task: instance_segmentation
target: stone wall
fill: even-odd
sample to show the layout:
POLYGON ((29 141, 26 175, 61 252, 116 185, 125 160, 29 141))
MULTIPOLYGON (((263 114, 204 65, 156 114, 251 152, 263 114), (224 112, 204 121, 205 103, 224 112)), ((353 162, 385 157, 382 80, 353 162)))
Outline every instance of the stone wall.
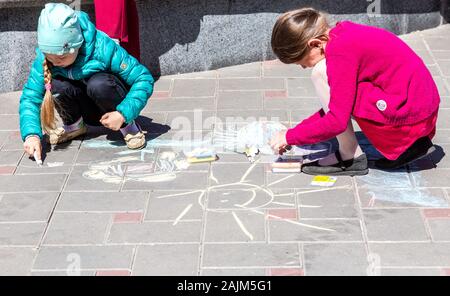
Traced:
MULTIPOLYGON (((332 22, 345 19, 381 27, 398 34, 435 27, 443 23, 448 17, 448 0, 342 0, 338 1, 324 0, 158 0, 137 0, 140 17, 142 57, 143 63, 149 67, 155 76, 178 73, 208 70, 226 66, 274 58, 270 48, 270 36, 273 25, 278 15, 282 12, 300 7, 311 6, 328 12, 332 22), (373 1, 380 3, 380 10, 367 8, 374 7, 373 1)), ((38 0, 0 0, 0 92, 16 90, 21 88, 27 76, 28 70, 34 56, 34 48, 36 44, 36 25, 40 9, 46 1, 38 0)), ((94 17, 92 1, 83 1, 82 9, 87 11, 94 17)))

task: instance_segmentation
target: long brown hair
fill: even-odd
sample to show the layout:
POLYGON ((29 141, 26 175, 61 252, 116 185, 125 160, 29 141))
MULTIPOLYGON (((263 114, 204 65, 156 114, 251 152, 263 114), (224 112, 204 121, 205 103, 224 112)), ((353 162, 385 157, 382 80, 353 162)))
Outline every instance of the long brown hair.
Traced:
POLYGON ((51 89, 52 84, 51 63, 45 58, 43 63, 44 77, 44 82, 46 90, 43 102, 41 108, 41 122, 44 129, 47 132, 52 129, 54 129, 56 125, 55 114, 55 105, 52 94, 51 89))
POLYGON ((315 38, 324 40, 328 40, 328 36, 327 33, 330 27, 328 23, 326 15, 324 13, 312 8, 305 8, 291 11, 285 13, 278 18, 273 29, 271 43, 273 51, 282 63, 291 64, 300 61, 304 56, 308 54, 311 48, 308 45, 308 41, 315 38))

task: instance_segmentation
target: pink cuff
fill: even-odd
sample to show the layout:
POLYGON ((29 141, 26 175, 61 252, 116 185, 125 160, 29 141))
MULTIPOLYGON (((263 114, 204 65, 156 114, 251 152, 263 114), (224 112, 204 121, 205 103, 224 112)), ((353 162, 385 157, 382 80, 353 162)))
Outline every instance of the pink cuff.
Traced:
POLYGON ((297 145, 295 138, 295 133, 294 129, 289 129, 286 134, 286 140, 287 144, 292 146, 293 145, 297 145))

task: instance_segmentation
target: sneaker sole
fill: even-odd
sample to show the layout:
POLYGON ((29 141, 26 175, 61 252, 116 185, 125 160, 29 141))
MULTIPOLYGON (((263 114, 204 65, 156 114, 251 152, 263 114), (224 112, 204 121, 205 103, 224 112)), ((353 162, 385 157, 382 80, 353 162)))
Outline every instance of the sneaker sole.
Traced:
POLYGON ((349 177, 357 176, 361 176, 366 175, 369 173, 369 169, 365 169, 367 170, 357 171, 346 171, 330 173, 310 173, 302 171, 302 173, 309 175, 315 176, 319 175, 334 176, 351 176, 349 177))
POLYGON ((50 143, 52 145, 57 145, 65 143, 70 141, 81 136, 85 135, 87 133, 87 129, 83 131, 78 133, 74 133, 73 135, 67 137, 62 141, 55 141, 57 142, 50 141, 50 137, 48 137, 48 143, 50 143))

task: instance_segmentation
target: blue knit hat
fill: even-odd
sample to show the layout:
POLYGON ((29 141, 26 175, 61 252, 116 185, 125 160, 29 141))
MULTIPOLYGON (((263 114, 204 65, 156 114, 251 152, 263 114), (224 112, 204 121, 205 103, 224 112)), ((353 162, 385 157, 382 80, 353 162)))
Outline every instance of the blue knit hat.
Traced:
POLYGON ((39 48, 43 53, 61 55, 69 53, 74 53, 76 49, 81 47, 84 41, 82 33, 76 12, 73 9, 66 5, 61 3, 50 3, 45 5, 45 7, 42 11, 39 19, 38 30, 38 44, 39 48))

